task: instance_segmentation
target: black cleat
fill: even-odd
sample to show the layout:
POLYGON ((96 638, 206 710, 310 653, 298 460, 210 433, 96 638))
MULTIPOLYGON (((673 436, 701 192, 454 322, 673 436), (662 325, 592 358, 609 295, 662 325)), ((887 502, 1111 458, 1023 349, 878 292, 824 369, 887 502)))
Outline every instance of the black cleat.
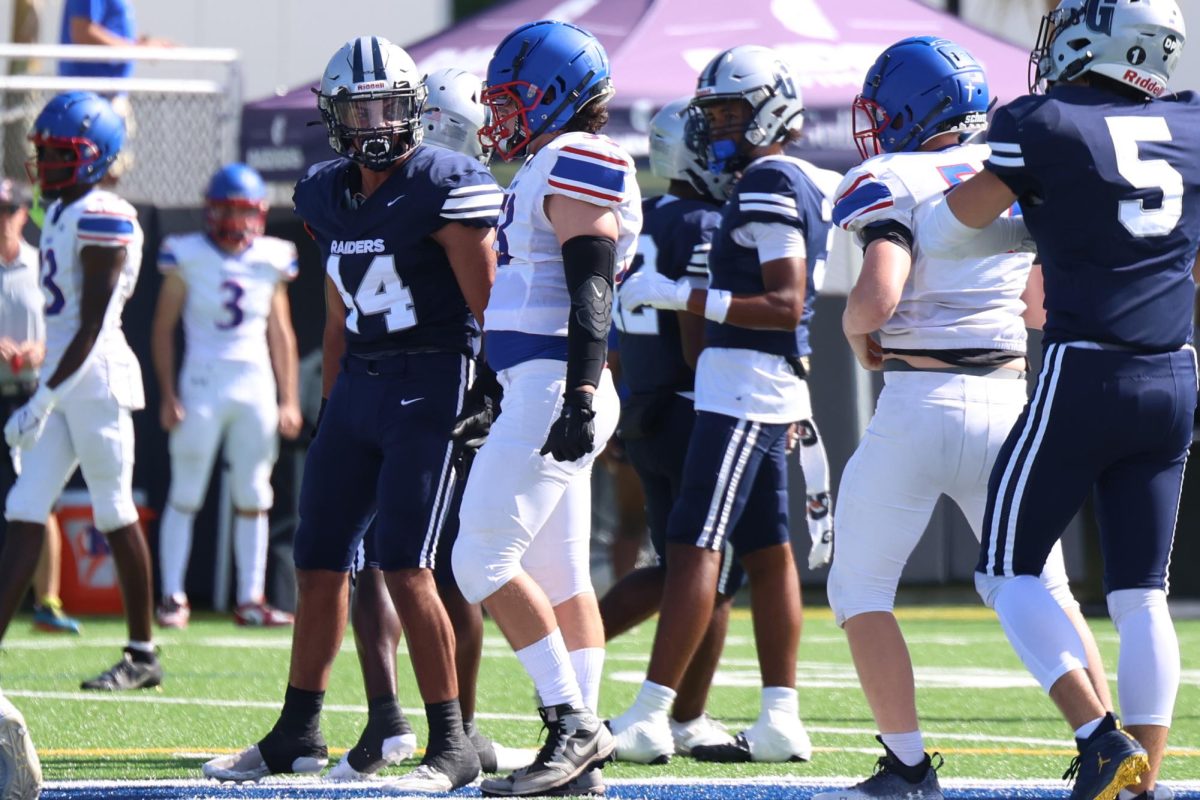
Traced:
POLYGON ((484 780, 480 788, 484 796, 522 796, 567 794, 570 786, 582 774, 609 761, 615 750, 615 741, 610 731, 589 709, 564 705, 539 708, 547 730, 547 738, 532 764, 515 771, 509 777, 484 780))
POLYGON ((156 656, 150 655, 148 660, 138 660, 131 648, 125 648, 121 660, 108 670, 95 678, 81 682, 81 689, 100 691, 121 691, 157 687, 162 683, 163 675, 162 667, 156 656))

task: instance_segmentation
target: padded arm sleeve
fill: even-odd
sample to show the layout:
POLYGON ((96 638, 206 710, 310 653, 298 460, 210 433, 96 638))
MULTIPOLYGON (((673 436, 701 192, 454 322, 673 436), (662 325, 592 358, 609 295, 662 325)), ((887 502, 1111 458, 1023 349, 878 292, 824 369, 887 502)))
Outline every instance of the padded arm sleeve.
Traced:
POLYGON ((586 384, 597 388, 606 361, 608 336, 611 325, 613 290, 616 262, 616 244, 612 239, 596 236, 575 236, 563 244, 562 253, 566 283, 570 298, 570 310, 568 324, 568 350, 566 384, 567 392, 586 384))

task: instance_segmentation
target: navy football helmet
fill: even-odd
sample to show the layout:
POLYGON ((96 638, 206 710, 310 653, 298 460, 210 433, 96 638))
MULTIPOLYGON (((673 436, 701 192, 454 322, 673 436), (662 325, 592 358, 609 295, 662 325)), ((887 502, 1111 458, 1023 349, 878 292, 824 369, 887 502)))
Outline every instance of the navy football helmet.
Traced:
POLYGON ((540 135, 561 130, 588 103, 603 102, 613 94, 608 56, 599 41, 591 33, 566 22, 543 20, 518 27, 500 43, 488 65, 483 101, 491 111, 492 121, 481 129, 480 137, 485 147, 491 147, 507 162, 522 153, 530 142, 540 135))
POLYGON ((325 70, 318 92, 318 108, 328 130, 330 147, 336 152, 372 170, 383 171, 402 158, 421 142, 422 134, 420 116, 425 97, 425 88, 415 64, 406 51, 382 37, 364 36, 347 42, 331 58, 325 70))
POLYGON ((64 189, 77 184, 94 184, 100 181, 111 167, 125 141, 125 124, 107 100, 92 92, 76 91, 58 95, 49 101, 36 119, 29 138, 35 147, 36 157, 26 165, 30 180, 38 185, 44 198, 56 198, 64 189))
POLYGON ((989 95, 986 77, 980 65, 965 49, 949 40, 930 36, 918 36, 903 39, 884 50, 869 69, 861 92, 853 102, 855 142, 863 159, 885 152, 891 153, 917 150, 924 142, 937 135, 949 132, 967 133, 986 130, 989 95))
POLYGON ((220 168, 212 177, 205 194, 205 209, 206 229, 213 241, 226 250, 235 251, 245 248, 257 237, 264 233, 268 206, 266 186, 258 172, 245 164, 233 163, 220 168))

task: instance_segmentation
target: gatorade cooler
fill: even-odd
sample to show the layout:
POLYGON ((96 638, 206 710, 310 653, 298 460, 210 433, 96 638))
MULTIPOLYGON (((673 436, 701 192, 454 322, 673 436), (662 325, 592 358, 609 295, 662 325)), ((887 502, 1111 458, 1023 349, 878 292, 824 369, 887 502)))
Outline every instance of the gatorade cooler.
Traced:
MULTIPOLYGON (((60 594, 65 610, 73 614, 121 614, 124 609, 116 570, 106 538, 94 527, 89 495, 86 490, 70 489, 63 492, 56 508, 62 539, 61 580, 60 594)), ((134 490, 134 499, 144 534, 148 522, 154 518, 154 514, 145 507, 145 492, 134 490)))

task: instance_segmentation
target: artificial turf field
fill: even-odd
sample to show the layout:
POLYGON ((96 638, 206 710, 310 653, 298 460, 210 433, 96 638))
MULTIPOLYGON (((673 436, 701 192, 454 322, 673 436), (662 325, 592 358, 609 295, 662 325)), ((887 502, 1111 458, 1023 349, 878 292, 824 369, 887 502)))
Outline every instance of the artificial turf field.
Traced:
MULTIPOLYGON (((78 691, 78 682, 110 666, 125 639, 121 621, 86 618, 82 636, 69 638, 32 632, 27 618, 14 621, 0 654, 0 688, 26 715, 48 782, 43 798, 369 797, 386 795, 385 785, 332 786, 311 781, 270 782, 251 789, 196 781, 203 759, 256 742, 274 723, 286 680, 291 631, 236 628, 227 618, 199 615, 188 630, 160 632, 165 687, 133 694, 99 695, 78 691)), ((1069 731, 1011 651, 990 612, 976 607, 930 606, 900 612, 912 653, 928 746, 946 757, 941 776, 950 798, 1066 797, 1065 784, 1056 781, 1074 753, 1069 731)), ((807 611, 798 672, 801 712, 816 747, 812 763, 779 765, 715 765, 677 757, 666 768, 615 764, 605 768, 610 797, 805 798, 838 777, 864 778, 879 754, 870 715, 857 684, 846 643, 826 608, 807 611)), ((493 625, 485 638, 478 719, 484 732, 510 746, 536 747, 540 728, 532 705, 532 686, 493 625)), ((1200 619, 1178 622, 1184 671, 1169 754, 1161 777, 1180 797, 1200 798, 1200 619)), ((735 730, 751 723, 758 711, 758 673, 748 612, 738 609, 708 709, 735 730)), ((345 642, 326 699, 323 729, 333 759, 355 742, 365 719, 365 703, 352 642, 345 642)), ((646 664, 654 627, 650 622, 610 644, 601 699, 602 716, 619 714, 634 698, 646 664)), ((400 698, 423 743, 425 732, 419 697, 402 652, 400 698)), ((1108 664, 1116 668, 1116 636, 1106 618, 1091 620, 1108 664)), ((400 775, 411 764, 385 771, 400 775)))

